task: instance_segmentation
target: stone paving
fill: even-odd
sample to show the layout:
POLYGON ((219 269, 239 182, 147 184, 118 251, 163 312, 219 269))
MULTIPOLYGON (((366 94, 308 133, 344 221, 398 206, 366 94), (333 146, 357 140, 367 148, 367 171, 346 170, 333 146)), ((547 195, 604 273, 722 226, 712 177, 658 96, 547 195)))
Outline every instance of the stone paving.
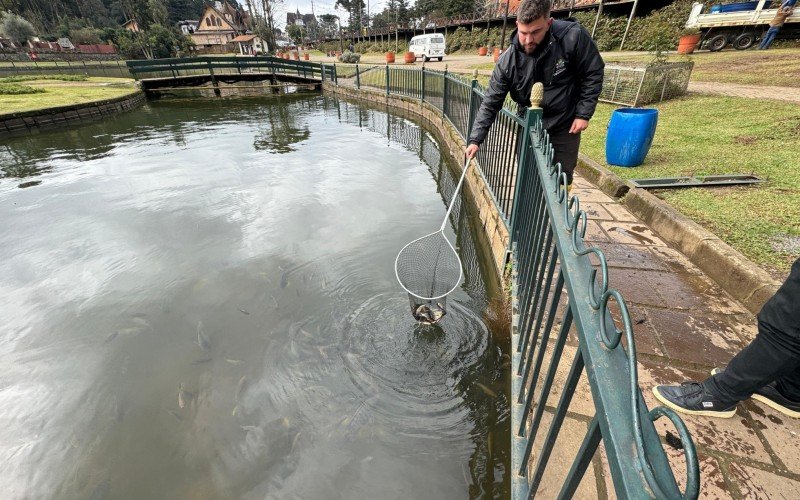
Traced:
POLYGON ((800 103, 800 93, 797 88, 787 87, 749 85, 726 83, 689 81, 688 91, 694 93, 712 94, 757 99, 781 100, 789 102, 800 103))
MULTIPOLYGON (((639 379, 648 407, 659 406, 651 391, 653 385, 705 379, 713 367, 721 367, 754 337, 757 331, 754 316, 730 297, 681 254, 671 248, 623 207, 584 179, 576 178, 574 193, 578 195, 591 221, 586 238, 590 244, 602 248, 608 260, 611 286, 621 291, 631 311, 639 363, 639 379)), ((735 418, 727 419, 681 415, 691 433, 697 447, 701 470, 701 498, 800 498, 800 421, 786 417, 760 403, 749 401, 739 405, 735 418)), ((555 496, 577 451, 594 410, 587 382, 584 375, 570 409, 569 417, 561 433, 539 494, 544 497, 555 496)), ((577 493, 578 498, 615 498, 602 444, 577 493)), ((548 398, 548 410, 555 407, 577 344, 569 341, 560 366, 556 384, 548 398)), ((677 478, 684 480, 685 466, 682 453, 666 446, 677 478)), ((676 434, 670 423, 663 418, 655 423, 663 442, 667 431, 676 434)), ((534 450, 540 448, 539 436, 534 450)))

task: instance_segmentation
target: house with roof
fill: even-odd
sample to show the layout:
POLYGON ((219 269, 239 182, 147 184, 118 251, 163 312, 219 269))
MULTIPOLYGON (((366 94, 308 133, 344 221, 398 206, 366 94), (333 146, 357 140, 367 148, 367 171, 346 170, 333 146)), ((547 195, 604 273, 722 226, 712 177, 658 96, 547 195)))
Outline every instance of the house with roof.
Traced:
POLYGON ((246 34, 247 29, 246 25, 248 21, 246 14, 226 1, 222 0, 205 6, 196 30, 190 35, 198 51, 216 53, 233 52, 238 49, 233 41, 237 36, 246 34))
POLYGON ((300 14, 299 9, 294 13, 287 13, 286 25, 297 25, 305 27, 312 26, 317 24, 316 18, 314 14, 300 14))
POLYGON ((231 41, 237 44, 241 55, 264 55, 267 51, 267 44, 260 39, 257 35, 249 34, 245 35, 239 35, 231 41))
POLYGON ((178 27, 184 35, 190 35, 196 31, 197 31, 200 22, 196 20, 184 20, 176 22, 178 27))
POLYGON ((138 24, 136 20, 135 19, 131 19, 122 24, 123 28, 127 30, 135 33, 140 32, 140 29, 138 24))

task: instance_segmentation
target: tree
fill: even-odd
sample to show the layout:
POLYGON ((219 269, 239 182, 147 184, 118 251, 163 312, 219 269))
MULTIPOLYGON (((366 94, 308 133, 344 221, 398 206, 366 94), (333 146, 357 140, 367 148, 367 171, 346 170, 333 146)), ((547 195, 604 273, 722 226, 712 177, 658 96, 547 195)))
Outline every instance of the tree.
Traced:
POLYGON ((296 42, 302 44, 302 30, 300 26, 295 24, 287 26, 287 33, 290 38, 296 42))
POLYGON ((0 23, 0 32, 16 43, 22 45, 26 43, 29 38, 35 35, 36 31, 33 25, 21 16, 11 13, 7 13, 2 16, 2 20, 0 23))

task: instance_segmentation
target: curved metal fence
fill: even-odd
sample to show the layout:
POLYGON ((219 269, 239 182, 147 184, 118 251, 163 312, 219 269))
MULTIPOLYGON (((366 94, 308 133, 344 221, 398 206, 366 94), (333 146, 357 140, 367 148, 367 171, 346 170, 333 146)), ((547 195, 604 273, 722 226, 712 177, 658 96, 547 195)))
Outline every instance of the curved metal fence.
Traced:
MULTIPOLYGON (((512 331, 512 498, 530 498, 537 494, 582 373, 587 377, 595 410, 582 443, 560 487, 559 498, 571 498, 602 441, 616 496, 623 498, 697 498, 699 491, 699 469, 693 441, 681 419, 664 406, 648 410, 639 387, 633 326, 624 298, 610 283, 606 259, 601 249, 587 246, 582 239, 588 226, 587 212, 581 209, 580 197, 566 195, 566 175, 552 162, 553 148, 541 123, 542 109, 532 108, 517 113, 508 105, 502 109, 478 155, 478 166, 492 193, 511 235, 512 295, 513 312, 512 331), (682 440, 686 465, 685 492, 681 492, 653 422, 660 417, 670 418, 682 440), (548 407, 548 397, 552 391, 568 338, 578 342, 566 380, 560 387, 556 408, 548 407), (542 424, 548 419, 550 424, 545 432, 542 424)), ((355 66, 345 71, 353 76, 337 79, 338 68, 332 71, 339 85, 370 87, 381 92, 415 98, 436 108, 465 140, 484 93, 476 81, 466 82, 447 73, 425 69, 355 66)))

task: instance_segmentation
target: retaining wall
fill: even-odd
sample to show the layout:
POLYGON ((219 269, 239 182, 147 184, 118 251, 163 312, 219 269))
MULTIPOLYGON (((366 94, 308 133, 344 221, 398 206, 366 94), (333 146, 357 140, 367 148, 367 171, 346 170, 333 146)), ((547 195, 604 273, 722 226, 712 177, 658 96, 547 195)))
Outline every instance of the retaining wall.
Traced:
POLYGON ((18 135, 46 129, 50 129, 78 123, 90 122, 136 108, 146 102, 146 98, 143 92, 139 91, 132 94, 111 99, 25 112, 12 113, 0 115, 0 139, 14 135, 18 135))
MULTIPOLYGON (((324 82, 322 92, 351 100, 383 104, 392 109, 408 112, 416 116, 429 126, 437 134, 437 138, 443 147, 443 153, 449 154, 459 169, 463 168, 465 143, 456 130, 442 115, 438 109, 417 99, 402 96, 390 95, 369 89, 337 86, 330 82, 324 82)), ((510 235, 492 195, 489 186, 480 170, 473 165, 465 179, 465 183, 476 203, 482 226, 490 246, 497 276, 501 280, 507 259, 507 251, 510 240, 510 235)))

